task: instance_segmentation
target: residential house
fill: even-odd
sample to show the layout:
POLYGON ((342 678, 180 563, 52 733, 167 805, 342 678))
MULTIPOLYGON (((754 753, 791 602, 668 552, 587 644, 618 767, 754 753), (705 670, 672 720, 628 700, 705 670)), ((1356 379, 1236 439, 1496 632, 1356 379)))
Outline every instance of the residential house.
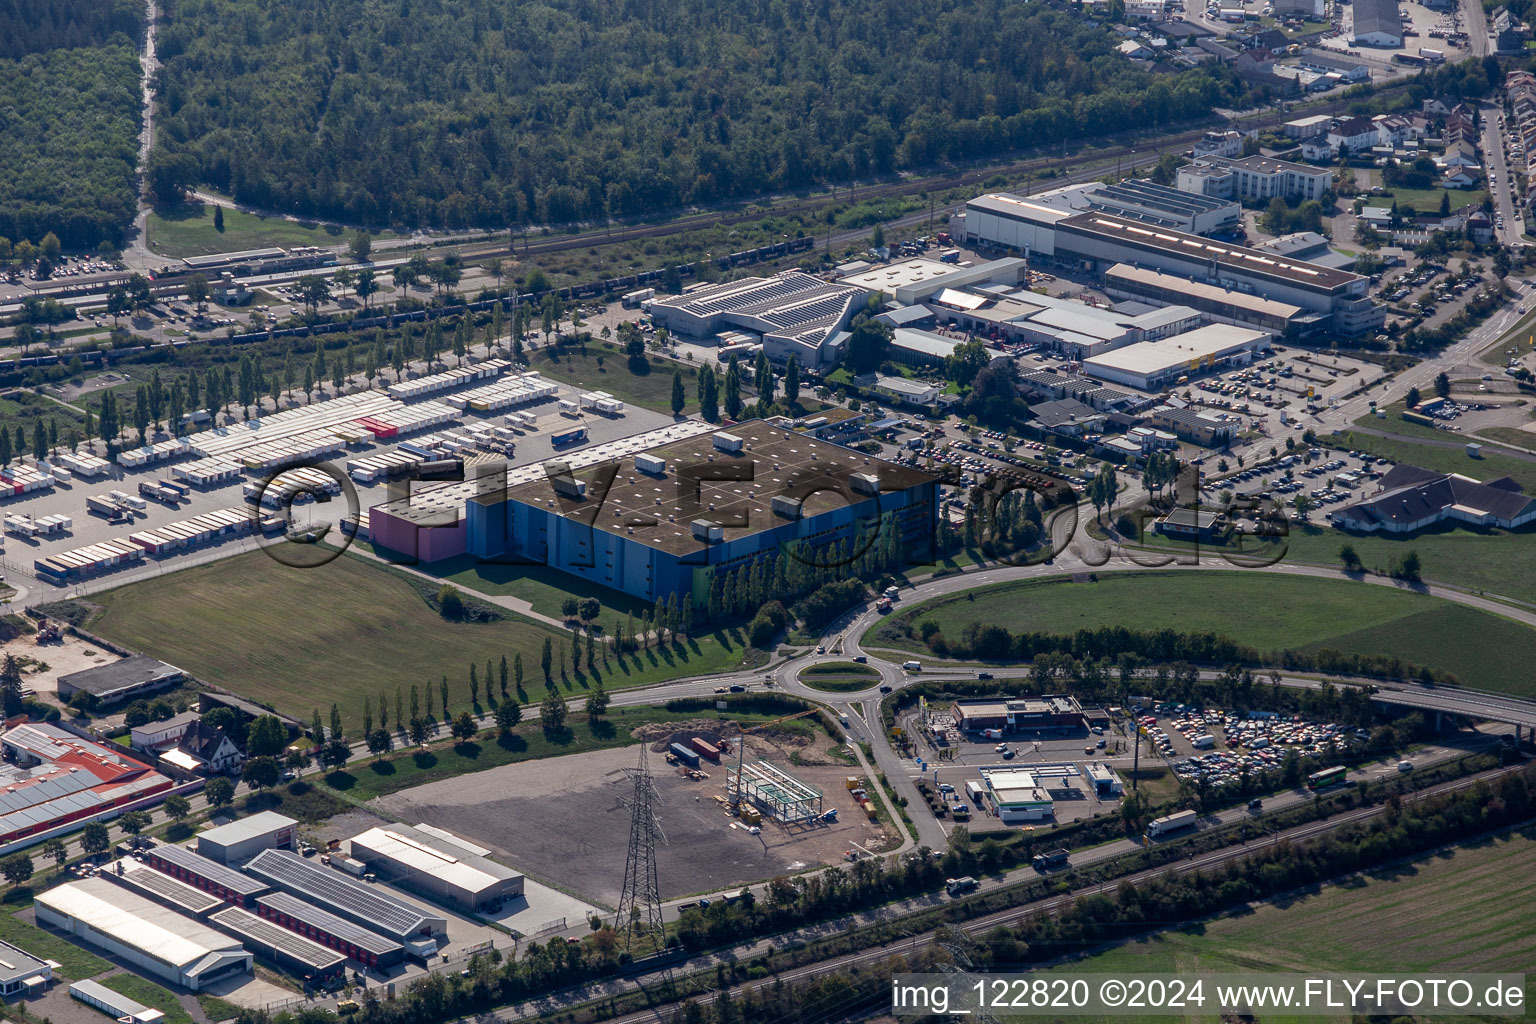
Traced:
POLYGON ((1383 115, 1374 116, 1372 120, 1376 127, 1380 145, 1396 149, 1408 141, 1417 139, 1419 134, 1413 122, 1408 118, 1401 115, 1383 115))
POLYGON ((161 758, 162 762, 190 774, 217 774, 233 772, 239 768, 244 758, 242 753, 221 727, 212 727, 200 720, 185 731, 175 747, 164 752, 161 758))
POLYGON ((1248 72, 1258 72, 1269 73, 1274 71, 1275 61, 1274 54, 1267 49, 1250 49, 1239 54, 1233 65, 1239 73, 1248 72))
POLYGON ((1347 152, 1352 154, 1367 151, 1378 143, 1378 132, 1374 122, 1368 118, 1362 116, 1340 119, 1327 133, 1327 140, 1335 153, 1347 152))
POLYGON ((1097 411, 1077 399, 1065 398, 1032 405, 1030 410, 1034 417, 1034 425, 1045 431, 1071 437, 1078 437, 1101 428, 1107 414, 1097 411))
POLYGON ((1212 156, 1230 158, 1238 158, 1242 153, 1243 134, 1235 129, 1219 132, 1207 132, 1193 147, 1193 156, 1197 159, 1212 156))
POLYGON ((1526 39, 1530 38, 1527 26, 1506 7, 1501 7, 1488 19, 1490 44, 1495 53, 1524 53, 1526 39))
POLYGON ((1326 114, 1319 114, 1286 122, 1284 126, 1284 133, 1287 137, 1299 140, 1306 140, 1325 136, 1332 122, 1332 117, 1326 114))
POLYGON ((1123 56, 1135 60, 1148 60, 1154 56, 1154 51, 1139 40, 1126 40, 1117 46, 1117 51, 1123 56))
POLYGON ((1479 179, 1465 170, 1459 169, 1452 169, 1441 178, 1441 185, 1446 188, 1467 189, 1473 188, 1479 179))
POLYGON ((1481 170, 1481 164, 1478 158, 1476 147, 1471 143, 1464 140, 1453 145, 1447 145, 1445 153, 1435 161, 1438 166, 1448 169, 1454 168, 1469 170, 1481 170))

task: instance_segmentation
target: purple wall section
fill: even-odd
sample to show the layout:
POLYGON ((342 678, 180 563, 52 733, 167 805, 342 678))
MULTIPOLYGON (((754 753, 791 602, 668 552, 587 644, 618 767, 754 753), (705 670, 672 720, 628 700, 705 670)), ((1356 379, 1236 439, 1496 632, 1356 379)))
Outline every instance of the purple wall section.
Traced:
POLYGON ((467 533, 465 521, 461 519, 456 525, 422 528, 413 523, 374 508, 370 512, 369 520, 370 538, 374 543, 404 555, 415 556, 420 562, 434 562, 466 553, 467 547, 467 533))

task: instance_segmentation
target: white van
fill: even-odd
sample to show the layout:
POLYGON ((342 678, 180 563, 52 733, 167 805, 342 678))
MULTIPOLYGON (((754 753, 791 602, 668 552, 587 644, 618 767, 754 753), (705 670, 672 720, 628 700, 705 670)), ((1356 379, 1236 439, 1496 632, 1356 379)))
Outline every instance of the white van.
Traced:
POLYGON ((913 660, 905 662, 902 667, 905 670, 909 672, 919 672, 922 670, 922 666, 920 662, 913 660))

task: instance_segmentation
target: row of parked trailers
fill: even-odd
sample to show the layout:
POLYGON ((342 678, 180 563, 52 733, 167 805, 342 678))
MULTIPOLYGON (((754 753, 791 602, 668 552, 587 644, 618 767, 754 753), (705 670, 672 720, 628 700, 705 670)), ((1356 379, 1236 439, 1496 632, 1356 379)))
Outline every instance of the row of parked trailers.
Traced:
POLYGON ((403 401, 413 400, 439 391, 446 390, 477 380, 498 376, 512 365, 509 361, 498 359, 490 359, 469 367, 462 367, 408 381, 403 381, 385 388, 390 397, 403 401))
POLYGON ((578 395, 581 408, 593 410, 604 415, 612 416, 617 415, 624 410, 624 403, 607 392, 599 391, 591 391, 578 395))
POLYGON ((175 438, 153 444, 123 451, 117 457, 118 463, 128 468, 140 468, 151 464, 181 457, 192 452, 190 442, 185 438, 175 438))
POLYGON ((251 512, 244 508, 224 508, 184 520, 130 535, 128 540, 150 555, 160 556, 174 551, 197 547, 249 534, 253 526, 251 512))
MULTIPOLYGON (((382 441, 454 421, 458 416, 457 410, 440 402, 431 401, 412 406, 398 405, 352 421, 350 427, 366 430, 370 436, 356 436, 356 440, 348 443, 362 443, 370 441, 382 441)), ((341 434, 347 425, 332 429, 341 434)))
POLYGON ((177 479, 200 488, 217 486, 234 480, 243 475, 244 469, 240 464, 221 456, 203 458, 191 463, 173 467, 172 473, 177 479))
POLYGON ((73 517, 57 514, 34 519, 31 515, 4 515, 4 531, 23 536, 48 536, 72 530, 73 517))
POLYGON ((60 585, 72 580, 90 577, 125 564, 143 561, 145 549, 126 538, 113 539, 37 559, 34 563, 36 575, 44 581, 60 585))
POLYGON ((55 477, 51 474, 22 465, 17 465, 0 472, 0 496, 16 496, 52 488, 55 484, 55 477))
POLYGON ((556 384, 544 379, 536 371, 508 377, 485 386, 447 397, 446 401, 458 410, 485 413, 547 401, 557 394, 558 388, 556 384))
POLYGON ((107 475, 111 472, 111 464, 106 460, 86 452, 63 452, 50 457, 50 463, 56 472, 60 469, 66 470, 70 475, 85 478, 94 478, 107 475))
POLYGON ((326 472, 310 467, 300 467, 277 474, 270 482, 253 481, 246 484, 242 490, 247 503, 259 504, 276 509, 286 508, 304 496, 337 495, 341 493, 341 483, 326 472))
POLYGON ((402 449, 352 459, 345 462, 345 469, 354 480, 365 483, 370 483, 381 478, 388 478, 409 473, 412 467, 426 460, 428 456, 412 451, 402 449))

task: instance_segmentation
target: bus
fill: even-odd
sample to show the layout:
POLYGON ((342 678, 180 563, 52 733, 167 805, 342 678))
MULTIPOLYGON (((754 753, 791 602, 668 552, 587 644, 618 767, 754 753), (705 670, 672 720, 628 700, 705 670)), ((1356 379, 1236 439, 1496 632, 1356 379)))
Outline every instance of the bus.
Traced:
POLYGON ((1335 766, 1311 774, 1306 778, 1308 789, 1319 790, 1344 783, 1348 768, 1344 766, 1335 766))

